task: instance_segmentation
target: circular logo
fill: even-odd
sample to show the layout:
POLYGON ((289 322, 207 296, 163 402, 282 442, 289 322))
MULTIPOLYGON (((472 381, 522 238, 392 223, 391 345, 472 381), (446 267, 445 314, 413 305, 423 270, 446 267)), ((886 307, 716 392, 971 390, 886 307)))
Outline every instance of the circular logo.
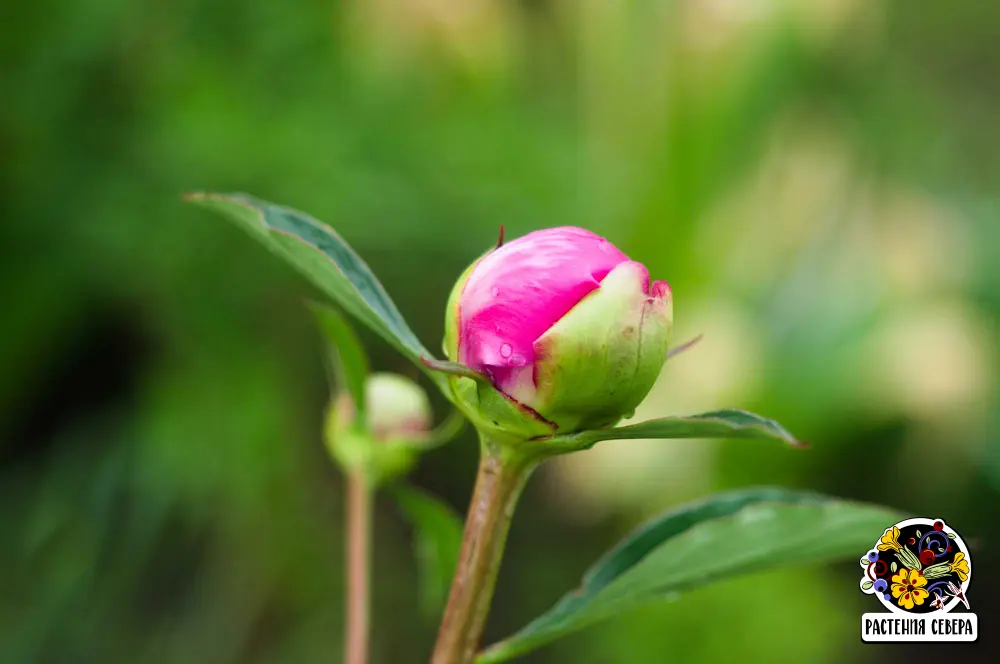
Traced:
POLYGON ((912 518, 900 522, 886 529, 882 536, 860 561, 864 574, 859 586, 864 593, 873 595, 890 611, 903 614, 920 614, 936 612, 949 612, 960 604, 970 609, 966 594, 971 579, 972 565, 968 550, 960 536, 940 519, 912 518))

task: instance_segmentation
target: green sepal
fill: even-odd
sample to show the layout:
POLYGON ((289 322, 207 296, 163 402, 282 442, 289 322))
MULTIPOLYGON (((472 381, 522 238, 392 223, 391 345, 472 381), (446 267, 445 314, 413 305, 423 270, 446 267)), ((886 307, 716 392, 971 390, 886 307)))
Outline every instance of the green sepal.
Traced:
POLYGON ((648 284, 648 275, 638 263, 623 263, 610 272, 597 288, 578 303, 535 342, 535 383, 527 386, 525 395, 513 389, 513 397, 534 407, 542 416, 556 424, 561 433, 605 427, 633 414, 636 407, 646 397, 660 373, 666 360, 672 321, 672 301, 669 292, 662 298, 652 298, 643 289, 643 280, 648 284))
POLYGON ((374 442, 370 434, 362 424, 356 423, 345 427, 341 421, 343 415, 342 411, 350 402, 342 399, 334 399, 328 412, 324 432, 324 443, 331 457, 345 474, 361 473, 366 477, 373 475, 375 465, 373 455, 374 442))
POLYGON ((555 425, 496 389, 487 381, 475 380, 464 376, 448 375, 448 383, 452 390, 455 404, 472 423, 477 430, 498 441, 506 441, 531 445, 529 439, 550 436, 555 432, 555 425))
POLYGON ((337 405, 332 406, 328 415, 324 441, 328 451, 335 462, 346 475, 358 474, 363 477, 368 486, 373 487, 382 486, 407 474, 414 466, 422 448, 409 441, 397 440, 384 442, 376 441, 364 427, 356 423, 346 426, 339 421, 338 408, 342 408, 346 403, 342 398, 337 405))

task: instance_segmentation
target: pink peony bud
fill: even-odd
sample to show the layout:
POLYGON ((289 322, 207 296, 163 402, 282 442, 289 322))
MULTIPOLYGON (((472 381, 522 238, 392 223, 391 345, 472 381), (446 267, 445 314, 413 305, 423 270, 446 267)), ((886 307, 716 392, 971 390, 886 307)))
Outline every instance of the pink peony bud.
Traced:
POLYGON ((449 359, 486 374, 498 390, 565 431, 604 426, 630 414, 649 391, 665 361, 672 318, 672 301, 669 287, 665 281, 650 282, 648 271, 601 237, 581 228, 562 227, 532 232, 485 255, 467 270, 451 295, 445 344, 449 359))

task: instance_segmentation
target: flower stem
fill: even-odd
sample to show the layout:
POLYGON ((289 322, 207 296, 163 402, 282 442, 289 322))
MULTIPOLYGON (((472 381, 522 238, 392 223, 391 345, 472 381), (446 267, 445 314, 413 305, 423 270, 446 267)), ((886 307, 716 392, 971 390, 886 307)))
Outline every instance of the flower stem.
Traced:
POLYGON ((482 436, 481 457, 474 491, 467 517, 460 555, 448 602, 430 664, 471 664, 488 614, 510 523, 517 501, 530 474, 538 464, 537 460, 514 454, 510 450, 482 436))
POLYGON ((347 585, 346 616, 345 664, 366 664, 368 657, 370 600, 369 595, 369 568, 372 512, 372 492, 362 472, 354 471, 347 475, 346 520, 347 531, 346 548, 346 581, 347 585))

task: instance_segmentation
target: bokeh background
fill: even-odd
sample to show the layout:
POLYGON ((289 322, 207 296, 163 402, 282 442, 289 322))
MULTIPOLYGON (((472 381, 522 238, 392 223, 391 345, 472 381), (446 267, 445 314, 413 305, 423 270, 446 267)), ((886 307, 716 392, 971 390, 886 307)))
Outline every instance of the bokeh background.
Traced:
MULTIPOLYGON (((306 664, 341 661, 343 481, 324 456, 320 428, 328 394, 320 342, 300 302, 315 293, 303 280, 222 219, 179 201, 186 190, 244 191, 302 209, 334 225, 369 261, 427 346, 437 347, 447 291, 464 266, 495 240, 500 223, 512 237, 540 227, 574 223, 604 234, 674 287, 677 341, 704 333, 702 345, 670 363, 638 417, 738 406, 776 417, 813 446, 808 453, 749 443, 620 441, 551 464, 532 479, 511 535, 487 639, 503 637, 551 605, 601 552, 642 520, 671 506, 724 488, 768 484, 814 489, 946 519, 974 546, 975 578, 969 595, 985 633, 977 646, 939 646, 932 655, 992 662, 1000 580, 996 533, 1000 470, 997 319, 1000 312, 1000 4, 887 0, 367 0, 298 2, 38 0, 3 4, 0 23, 0 662, 7 664, 306 664)), ((863 646, 858 635, 859 614, 873 606, 858 590, 857 560, 779 570, 719 584, 574 635, 523 660, 527 662, 883 662, 930 656, 925 648, 863 646)), ((419 615, 411 532, 390 501, 377 504, 374 663, 426 662, 436 626, 419 615)), ((473 482, 477 446, 468 434, 423 459, 412 480, 463 510, 473 482)), ((415 373, 377 338, 364 336, 376 368, 415 373)))

